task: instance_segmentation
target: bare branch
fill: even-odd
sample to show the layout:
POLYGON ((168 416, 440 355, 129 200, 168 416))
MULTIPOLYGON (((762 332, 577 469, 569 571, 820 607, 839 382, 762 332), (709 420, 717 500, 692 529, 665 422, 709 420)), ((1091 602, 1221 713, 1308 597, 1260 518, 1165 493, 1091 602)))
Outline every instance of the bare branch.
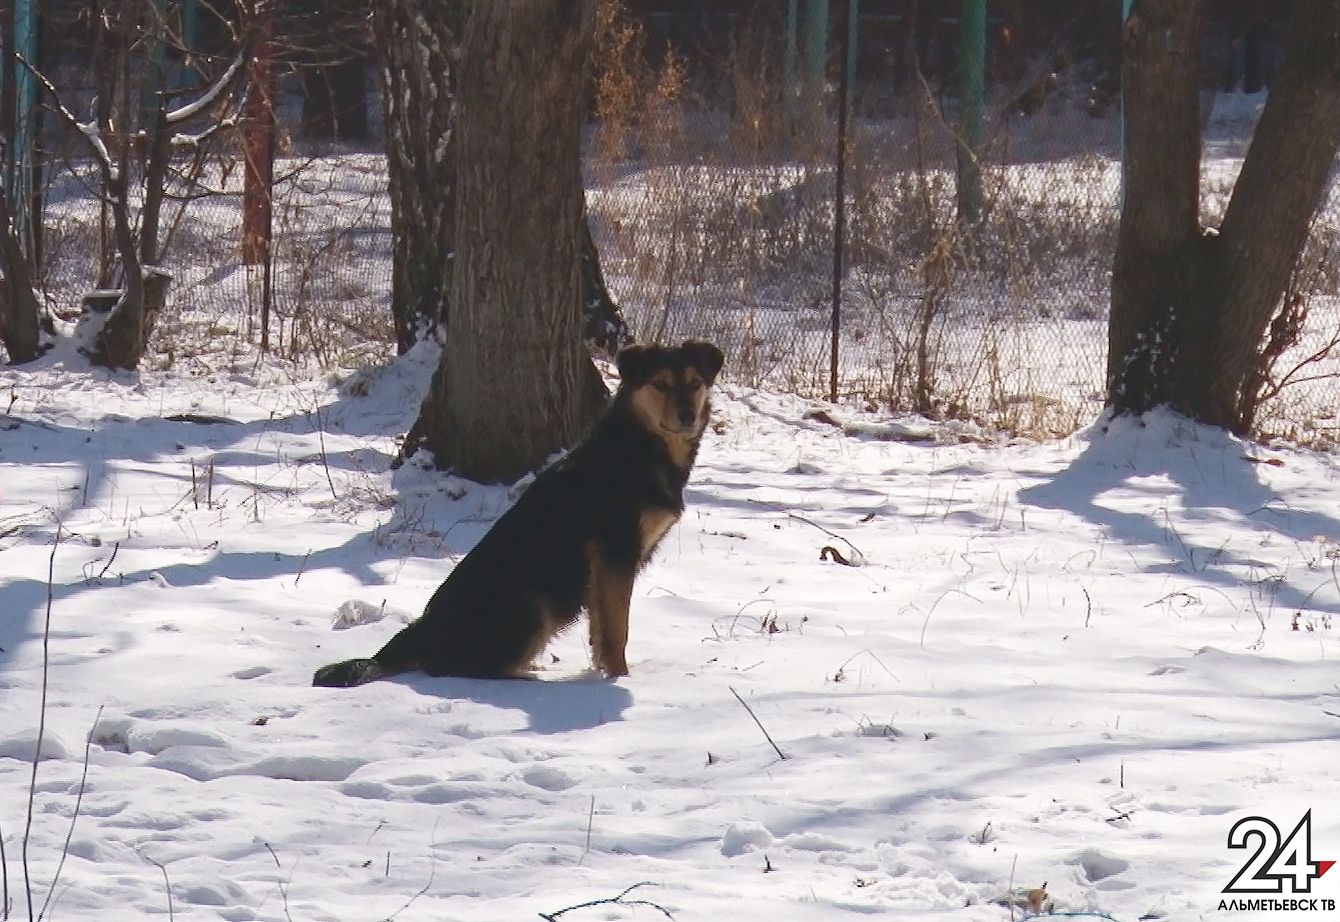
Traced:
POLYGON ((15 54, 16 58, 39 82, 51 97, 55 109, 66 122, 85 138, 104 172, 108 175, 115 175, 116 167, 101 136, 99 126, 94 122, 82 122, 65 106, 56 87, 45 75, 21 54, 15 54))
POLYGON ((165 115, 165 123, 170 126, 184 122, 207 110, 224 95, 242 69, 245 56, 245 51, 240 51, 223 75, 198 99, 169 112, 165 115))
POLYGON ((627 888, 615 897, 598 899, 578 904, 548 913, 539 913, 540 917, 548 922, 556 922, 560 916, 575 910, 607 905, 638 906, 646 906, 656 909, 666 917, 670 919, 674 918, 668 910, 656 903, 646 900, 628 900, 624 898, 633 891, 641 887, 651 886, 650 882, 645 881, 634 884, 627 888))

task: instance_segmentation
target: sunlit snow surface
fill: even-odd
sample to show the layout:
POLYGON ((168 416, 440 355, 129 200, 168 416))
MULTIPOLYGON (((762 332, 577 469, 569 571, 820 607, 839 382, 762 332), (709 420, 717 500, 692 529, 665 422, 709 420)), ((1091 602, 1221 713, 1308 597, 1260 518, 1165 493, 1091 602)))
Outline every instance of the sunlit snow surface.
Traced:
MULTIPOLYGON (((1335 457, 1256 447, 1165 415, 1092 427, 1066 442, 990 442, 979 433, 837 407, 814 419, 810 403, 733 386, 720 388, 683 519, 636 584, 627 679, 595 678, 580 629, 553 644, 535 682, 402 678, 347 691, 309 687, 317 665, 373 651, 405 623, 510 500, 506 491, 391 462, 436 358, 424 347, 393 366, 336 379, 294 379, 267 362, 201 376, 93 372, 64 350, 0 383, 0 818, 14 918, 40 911, 65 851, 47 919, 420 920, 522 920, 627 893, 685 920, 1010 919, 1003 895, 1047 884, 1048 906, 1127 919, 1287 918, 1218 911, 1221 891, 1249 855, 1225 846, 1235 820, 1261 814, 1287 831, 1311 808, 1314 859, 1340 859, 1340 468, 1335 457), (28 822, 48 611, 50 666, 43 742, 28 822), (825 546, 864 566, 820 560, 825 546)), ((654 907, 604 903, 566 912, 565 921, 663 918, 654 907)), ((1312 883, 1312 896, 1340 900, 1340 870, 1312 883)))

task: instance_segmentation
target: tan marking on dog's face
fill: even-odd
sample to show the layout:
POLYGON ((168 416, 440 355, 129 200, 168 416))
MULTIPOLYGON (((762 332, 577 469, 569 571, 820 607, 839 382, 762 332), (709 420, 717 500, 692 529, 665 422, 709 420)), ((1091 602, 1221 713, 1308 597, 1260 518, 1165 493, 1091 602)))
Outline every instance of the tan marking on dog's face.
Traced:
POLYGON ((680 371, 664 368, 658 370, 645 382, 637 386, 631 397, 631 405, 647 427, 663 436, 672 435, 687 439, 696 439, 706 426, 709 390, 699 372, 692 367, 680 371))

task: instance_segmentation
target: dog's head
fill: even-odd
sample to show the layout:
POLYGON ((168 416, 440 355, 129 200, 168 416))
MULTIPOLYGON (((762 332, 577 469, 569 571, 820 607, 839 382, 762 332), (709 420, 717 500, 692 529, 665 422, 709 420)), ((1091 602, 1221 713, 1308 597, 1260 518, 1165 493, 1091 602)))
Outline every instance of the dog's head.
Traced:
POLYGON ((663 438, 674 436, 695 441, 706 427, 709 410, 709 390, 724 362, 724 356, 716 346, 706 342, 689 340, 677 347, 650 345, 636 345, 625 348, 617 355, 616 364, 621 376, 619 396, 627 400, 643 425, 663 438))

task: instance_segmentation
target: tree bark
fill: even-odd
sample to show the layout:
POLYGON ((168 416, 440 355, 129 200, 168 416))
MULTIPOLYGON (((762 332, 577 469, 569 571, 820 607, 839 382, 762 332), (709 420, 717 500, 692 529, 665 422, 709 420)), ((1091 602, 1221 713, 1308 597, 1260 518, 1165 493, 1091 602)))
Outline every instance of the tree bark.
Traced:
POLYGON ((459 3, 441 3, 437 0, 381 0, 376 4, 373 21, 382 79, 393 235, 392 306, 399 353, 405 353, 424 335, 431 335, 445 316, 450 293, 455 231, 455 78, 463 12, 459 3))
POLYGON ((1325 195, 1340 142, 1340 0, 1299 0, 1281 66, 1218 233, 1202 233, 1199 224, 1200 136, 1197 95, 1204 0, 1138 0, 1125 26, 1123 71, 1126 135, 1123 208, 1114 265, 1108 363, 1108 404, 1116 412, 1141 412, 1164 403, 1193 418, 1244 435, 1251 432, 1271 363, 1287 344, 1270 341, 1290 276, 1304 247, 1311 221, 1325 195))
POLYGON ((1124 26, 1122 67, 1124 122, 1123 201, 1113 273, 1107 373, 1108 403, 1114 411, 1139 413, 1175 400, 1174 374, 1181 364, 1188 329, 1195 321, 1190 312, 1197 291, 1196 268, 1201 253, 1199 203, 1200 130, 1199 126, 1200 40, 1206 0, 1138 0, 1124 26))
MULTIPOLYGON (((276 82, 274 63, 274 11, 268 4, 259 3, 253 8, 258 19, 256 44, 249 63, 248 77, 249 87, 245 105, 242 147, 244 166, 243 217, 241 259, 245 265, 267 265, 271 258, 273 175, 276 122, 275 108, 276 82)), ((262 330, 268 332, 266 318, 262 318, 262 330)))
POLYGON ((587 430, 593 415, 591 365, 583 344, 581 247, 584 199, 580 179, 581 123, 596 0, 519 0, 508 4, 477 0, 469 3, 458 80, 459 115, 456 127, 456 248, 446 340, 441 364, 407 447, 419 438, 433 451, 436 464, 474 480, 510 482, 541 465, 555 450, 573 446, 587 430))
POLYGON ((1299 0, 1281 66, 1272 87, 1219 231, 1220 265, 1215 267, 1215 315, 1219 323, 1208 365, 1216 374, 1205 376, 1209 385, 1204 420, 1241 433, 1251 428, 1268 369, 1263 367, 1261 347, 1307 238, 1313 216, 1324 199, 1340 142, 1340 0, 1299 0))
POLYGON ((590 230, 589 212, 583 211, 580 256, 582 274, 584 330, 585 339, 589 349, 601 351, 613 358, 623 346, 632 342, 633 338, 626 321, 608 289, 599 260, 599 254, 590 230))
POLYGON ((131 222, 129 193, 132 171, 132 146, 127 136, 117 137, 112 128, 119 118, 132 123, 133 117, 125 101, 127 64, 140 24, 135 10, 123 8, 102 19, 103 30, 94 54, 93 71, 99 86, 107 88, 97 99, 97 125, 100 138, 115 138, 109 155, 115 162, 99 160, 102 176, 104 197, 111 216, 113 242, 123 274, 123 295, 95 336, 88 357, 95 364, 111 368, 132 369, 136 367, 145 350, 143 273, 135 232, 131 222))
POLYGON ((18 364, 34 360, 41 355, 41 319, 40 308, 32 287, 30 273, 22 247, 14 231, 13 218, 4 192, 0 190, 0 267, 4 277, 0 279, 0 342, 4 347, 10 363, 18 364))

